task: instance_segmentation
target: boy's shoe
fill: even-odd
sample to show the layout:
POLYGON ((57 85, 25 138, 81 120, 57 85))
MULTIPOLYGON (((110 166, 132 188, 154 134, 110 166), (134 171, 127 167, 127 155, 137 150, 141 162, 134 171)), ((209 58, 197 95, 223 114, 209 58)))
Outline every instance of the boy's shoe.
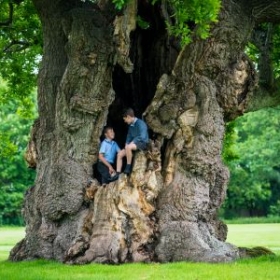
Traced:
POLYGON ((124 171, 125 174, 128 175, 131 173, 131 165, 127 165, 124 171))
POLYGON ((116 173, 114 176, 111 176, 110 181, 111 182, 115 181, 119 178, 119 174, 116 173))

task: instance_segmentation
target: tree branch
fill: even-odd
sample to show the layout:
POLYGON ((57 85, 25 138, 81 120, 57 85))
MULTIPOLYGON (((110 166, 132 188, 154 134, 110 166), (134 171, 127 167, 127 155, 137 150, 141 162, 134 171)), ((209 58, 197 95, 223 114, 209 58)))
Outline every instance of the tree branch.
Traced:
POLYGON ((259 0, 250 0, 252 1, 244 0, 239 0, 244 3, 243 4, 246 9, 251 12, 252 19, 257 23, 269 22, 276 23, 280 23, 280 0, 267 1, 259 0))
POLYGON ((17 51, 21 51, 27 48, 31 45, 29 42, 24 41, 12 40, 3 50, 3 52, 10 52, 17 51), (16 49, 11 49, 11 48, 16 45, 21 46, 16 49))
POLYGON ((264 86, 269 87, 273 87, 274 79, 273 68, 273 64, 271 56, 273 45, 272 41, 273 33, 273 24, 269 23, 266 27, 259 26, 255 28, 252 34, 252 40, 253 44, 257 47, 260 53, 258 61, 259 79, 260 83, 264 86))

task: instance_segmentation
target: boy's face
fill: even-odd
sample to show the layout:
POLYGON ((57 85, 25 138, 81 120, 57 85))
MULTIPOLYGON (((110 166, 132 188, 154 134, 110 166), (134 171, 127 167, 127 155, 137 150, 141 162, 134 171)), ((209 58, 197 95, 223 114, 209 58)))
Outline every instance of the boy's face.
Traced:
POLYGON ((133 124, 134 118, 128 115, 124 117, 123 118, 124 122, 128 124, 129 126, 132 122, 133 124))
POLYGON ((107 130, 107 132, 105 133, 105 137, 111 140, 114 139, 115 135, 114 130, 112 129, 111 129, 107 130))

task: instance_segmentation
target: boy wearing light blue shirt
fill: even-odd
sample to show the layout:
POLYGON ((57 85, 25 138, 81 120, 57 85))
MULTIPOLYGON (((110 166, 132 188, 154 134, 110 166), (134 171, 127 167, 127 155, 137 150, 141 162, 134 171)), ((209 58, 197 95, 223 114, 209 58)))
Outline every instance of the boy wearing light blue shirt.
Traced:
POLYGON ((99 157, 98 155, 99 160, 97 165, 97 169, 101 175, 102 177, 102 184, 107 184, 114 181, 118 179, 118 175, 117 175, 115 170, 113 167, 115 161, 116 155, 120 150, 120 149, 117 143, 113 140, 115 136, 115 135, 114 131, 112 127, 105 127, 104 132, 105 139, 102 141, 99 152, 99 157))

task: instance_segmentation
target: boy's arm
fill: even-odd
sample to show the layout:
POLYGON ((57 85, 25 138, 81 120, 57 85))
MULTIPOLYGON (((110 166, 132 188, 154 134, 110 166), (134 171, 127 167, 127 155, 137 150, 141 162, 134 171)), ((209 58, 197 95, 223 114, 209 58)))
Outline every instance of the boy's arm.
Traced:
POLYGON ((139 122, 138 127, 138 136, 135 137, 132 141, 135 143, 141 141, 142 141, 146 142, 147 140, 147 127, 145 123, 143 122, 139 122))

